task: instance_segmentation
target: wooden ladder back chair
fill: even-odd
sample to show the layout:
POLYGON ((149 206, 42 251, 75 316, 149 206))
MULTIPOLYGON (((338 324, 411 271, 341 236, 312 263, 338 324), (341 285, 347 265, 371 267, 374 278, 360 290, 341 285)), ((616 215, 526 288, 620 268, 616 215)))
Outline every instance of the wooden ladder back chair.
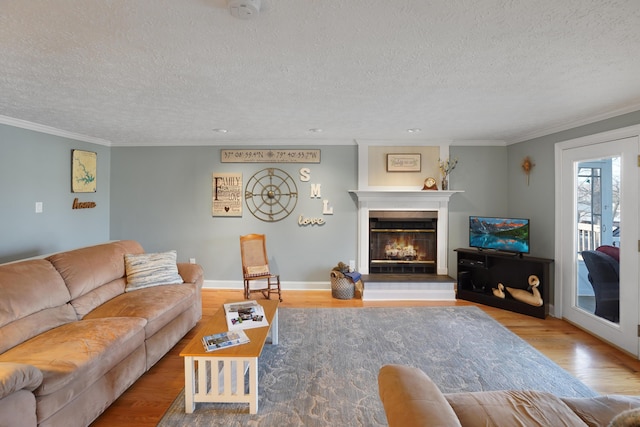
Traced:
POLYGON ((270 272, 266 247, 266 242, 265 235, 261 234, 249 234, 240 237, 240 244, 244 286, 244 293, 245 299, 249 299, 252 292, 261 292, 266 299, 270 299, 271 293, 277 293, 280 302, 282 302, 280 282, 279 275, 270 272), (251 288, 251 282, 257 282, 263 285, 262 287, 251 288))

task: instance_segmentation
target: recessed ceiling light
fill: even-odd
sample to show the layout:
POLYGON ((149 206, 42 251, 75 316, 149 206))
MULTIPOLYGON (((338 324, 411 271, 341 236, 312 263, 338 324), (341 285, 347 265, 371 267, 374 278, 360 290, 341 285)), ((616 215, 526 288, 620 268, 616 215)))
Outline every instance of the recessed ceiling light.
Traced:
POLYGON ((410 133, 416 133, 421 132, 421 129, 419 128, 411 128, 407 129, 407 132, 410 133))
POLYGON ((212 130, 215 132, 220 133, 226 133, 229 131, 226 129, 217 128, 212 130))
POLYGON ((323 131, 322 129, 318 128, 311 128, 307 131, 314 133, 319 133, 323 131))

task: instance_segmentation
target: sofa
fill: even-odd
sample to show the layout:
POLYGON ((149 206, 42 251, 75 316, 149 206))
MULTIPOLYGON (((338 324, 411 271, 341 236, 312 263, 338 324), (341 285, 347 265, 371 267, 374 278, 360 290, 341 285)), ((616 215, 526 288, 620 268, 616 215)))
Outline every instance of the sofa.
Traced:
POLYGON ((378 376, 379 393, 390 427, 422 426, 443 427, 539 426, 543 427, 580 426, 598 427, 612 425, 639 425, 638 420, 640 404, 640 397, 611 395, 588 398, 569 398, 559 397, 549 393, 530 390, 511 390, 453 393, 443 394, 431 379, 419 368, 401 365, 385 365, 380 370, 378 376), (631 418, 635 418, 636 422, 624 423, 631 418))
POLYGON ((202 317, 201 291, 203 283, 203 270, 198 264, 177 263, 175 251, 157 254, 146 254, 138 241, 122 240, 55 254, 38 259, 32 259, 0 265, 0 426, 87 426, 177 343, 202 317))

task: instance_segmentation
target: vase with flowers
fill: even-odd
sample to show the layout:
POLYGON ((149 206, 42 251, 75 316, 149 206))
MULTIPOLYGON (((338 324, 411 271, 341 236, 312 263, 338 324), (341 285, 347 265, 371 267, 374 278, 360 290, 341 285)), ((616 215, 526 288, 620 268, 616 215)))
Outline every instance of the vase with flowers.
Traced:
POLYGON ((442 175, 441 190, 448 190, 449 188, 448 181, 448 177, 450 173, 454 170, 458 162, 457 159, 450 160, 448 158, 444 160, 439 160, 439 165, 440 171, 442 175))

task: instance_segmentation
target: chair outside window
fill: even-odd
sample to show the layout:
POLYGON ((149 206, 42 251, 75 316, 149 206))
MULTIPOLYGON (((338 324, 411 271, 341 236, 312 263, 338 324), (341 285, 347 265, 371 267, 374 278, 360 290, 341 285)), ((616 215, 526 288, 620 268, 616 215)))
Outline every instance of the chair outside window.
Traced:
POLYGON ((595 297, 595 315, 604 318, 613 322, 619 322, 619 309, 620 305, 619 294, 620 289, 619 280, 619 261, 612 256, 607 254, 603 249, 599 248, 595 250, 584 251, 581 253, 588 271, 588 279, 593 288, 595 297))
POLYGON ((261 292, 266 299, 270 299, 272 293, 277 293, 280 303, 282 301, 279 275, 270 273, 266 248, 266 242, 265 235, 261 234, 249 234, 240 237, 240 243, 244 285, 244 293, 245 299, 249 299, 251 293, 257 292, 261 292), (256 287, 252 289, 251 284, 255 282, 256 287))

